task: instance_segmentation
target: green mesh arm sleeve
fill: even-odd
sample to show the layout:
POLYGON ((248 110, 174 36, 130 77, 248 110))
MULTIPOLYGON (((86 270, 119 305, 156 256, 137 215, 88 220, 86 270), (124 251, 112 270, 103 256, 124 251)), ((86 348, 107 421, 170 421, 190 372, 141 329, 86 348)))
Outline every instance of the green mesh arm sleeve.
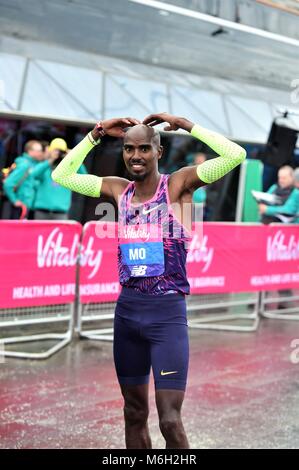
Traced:
POLYGON ((89 151, 94 147, 87 135, 83 140, 76 145, 63 159, 51 174, 53 180, 63 186, 71 190, 87 196, 95 197, 99 198, 102 184, 102 177, 88 174, 78 174, 77 172, 89 151))
POLYGON ((246 156, 246 150, 237 144, 217 133, 204 128, 196 124, 195 124, 191 130, 191 134, 206 144, 216 152, 220 156, 205 162, 197 166, 197 174, 200 180, 208 184, 218 180, 245 160, 246 156))

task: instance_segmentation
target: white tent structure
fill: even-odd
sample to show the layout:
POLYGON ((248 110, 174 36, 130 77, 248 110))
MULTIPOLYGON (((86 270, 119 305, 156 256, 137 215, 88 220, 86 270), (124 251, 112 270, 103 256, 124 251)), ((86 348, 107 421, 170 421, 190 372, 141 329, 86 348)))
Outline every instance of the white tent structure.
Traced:
POLYGON ((218 10, 225 18, 216 18, 221 24, 215 24, 215 16, 207 15, 208 8, 215 8, 216 2, 193 1, 147 2, 140 0, 118 0, 95 2, 88 0, 52 2, 32 0, 24 3, 0 0, 0 114, 40 117, 91 123, 98 119, 121 115, 131 115, 141 119, 148 113, 163 111, 185 116, 200 124, 237 140, 252 142, 265 142, 273 118, 286 109, 295 113, 289 117, 291 125, 299 128, 299 77, 295 75, 298 70, 299 46, 298 28, 294 28, 294 19, 299 25, 299 17, 295 14, 270 9, 253 1, 232 0, 223 4, 238 7, 238 14, 243 11, 242 23, 232 21, 233 8, 218 10), (262 11, 268 22, 264 21, 266 30, 251 27, 251 14, 248 3, 262 11), (192 17, 200 8, 209 19, 192 17), (282 36, 281 22, 288 26, 288 36, 282 36), (180 8, 179 12, 173 11, 174 7, 180 8), (190 40, 196 41, 190 47, 190 40))

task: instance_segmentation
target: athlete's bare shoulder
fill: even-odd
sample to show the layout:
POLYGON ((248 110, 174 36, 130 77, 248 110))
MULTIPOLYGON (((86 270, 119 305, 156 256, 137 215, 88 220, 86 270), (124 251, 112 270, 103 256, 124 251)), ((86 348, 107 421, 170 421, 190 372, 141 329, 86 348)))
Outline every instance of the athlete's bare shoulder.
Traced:
POLYGON ((176 171, 171 174, 168 179, 168 186, 169 198, 171 203, 180 202, 183 200, 181 199, 187 200, 192 199, 192 191, 188 188, 186 188, 184 184, 185 180, 185 168, 176 171))
POLYGON ((126 188, 130 182, 128 179, 115 176, 105 176, 107 177, 102 177, 102 181, 101 194, 114 198, 117 203, 118 199, 118 198, 123 192, 126 188))

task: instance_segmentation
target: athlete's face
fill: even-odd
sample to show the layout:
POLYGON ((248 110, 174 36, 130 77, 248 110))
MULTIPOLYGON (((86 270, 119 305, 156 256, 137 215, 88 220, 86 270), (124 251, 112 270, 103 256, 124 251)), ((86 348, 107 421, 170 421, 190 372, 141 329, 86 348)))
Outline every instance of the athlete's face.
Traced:
POLYGON ((138 181, 143 181, 146 177, 149 174, 153 171, 157 171, 158 165, 158 160, 161 158, 163 149, 158 138, 154 134, 153 129, 148 126, 142 125, 137 125, 129 129, 124 137, 123 152, 123 156, 126 167, 133 180, 138 181))

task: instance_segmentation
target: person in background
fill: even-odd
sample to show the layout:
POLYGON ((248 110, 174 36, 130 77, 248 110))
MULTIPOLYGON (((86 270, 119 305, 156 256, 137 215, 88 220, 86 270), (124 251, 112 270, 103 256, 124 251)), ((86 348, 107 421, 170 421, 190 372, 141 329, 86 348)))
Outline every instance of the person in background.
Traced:
MULTIPOLYGON (((50 144, 46 151, 48 154, 46 160, 33 170, 32 175, 39 183, 34 202, 34 219, 45 220, 64 220, 68 218, 68 212, 71 206, 71 191, 57 183, 51 178, 51 173, 62 160, 68 152, 66 141, 60 138, 55 138, 50 144)), ((86 174, 87 172, 86 167, 82 164, 77 173, 86 174)))
POLYGON ((277 205, 271 205, 259 204, 259 211, 261 215, 261 222, 265 224, 276 223, 282 222, 278 215, 288 216, 289 222, 296 223, 296 215, 298 211, 298 190, 295 186, 294 175, 294 170, 289 166, 284 166, 279 169, 278 176, 278 183, 271 186, 267 192, 277 196, 282 200, 281 204, 277 205))
POLYGON ((32 209, 36 191, 38 184, 32 175, 32 171, 44 158, 43 148, 40 142, 36 140, 30 140, 25 145, 23 154, 15 159, 15 168, 5 179, 3 186, 3 190, 11 205, 10 216, 11 219, 19 219, 28 218, 32 209))
MULTIPOLYGON (((299 220, 297 216, 299 204, 299 190, 295 186, 294 170, 289 166, 282 166, 278 172, 278 183, 271 186, 267 192, 280 197, 283 202, 279 205, 273 205, 269 206, 264 204, 259 204, 259 211, 261 215, 261 220, 263 224, 278 223, 295 223, 299 220), (279 215, 288 216, 288 221, 283 221, 278 217, 279 215)), ((292 289, 281 289, 277 291, 281 300, 278 302, 278 309, 284 309, 289 308, 289 303, 283 299, 292 298, 292 289)))
POLYGON ((294 178, 295 186, 297 190, 297 195, 296 216, 295 223, 299 224, 299 167, 295 169, 294 174, 294 178))
MULTIPOLYGON (((196 189, 193 194, 193 202, 198 203, 205 203, 206 199, 206 192, 204 187, 199 187, 201 188, 196 189)), ((200 153, 196 153, 194 157, 194 165, 198 165, 204 163, 206 160, 206 156, 204 153, 198 152, 200 153)))

